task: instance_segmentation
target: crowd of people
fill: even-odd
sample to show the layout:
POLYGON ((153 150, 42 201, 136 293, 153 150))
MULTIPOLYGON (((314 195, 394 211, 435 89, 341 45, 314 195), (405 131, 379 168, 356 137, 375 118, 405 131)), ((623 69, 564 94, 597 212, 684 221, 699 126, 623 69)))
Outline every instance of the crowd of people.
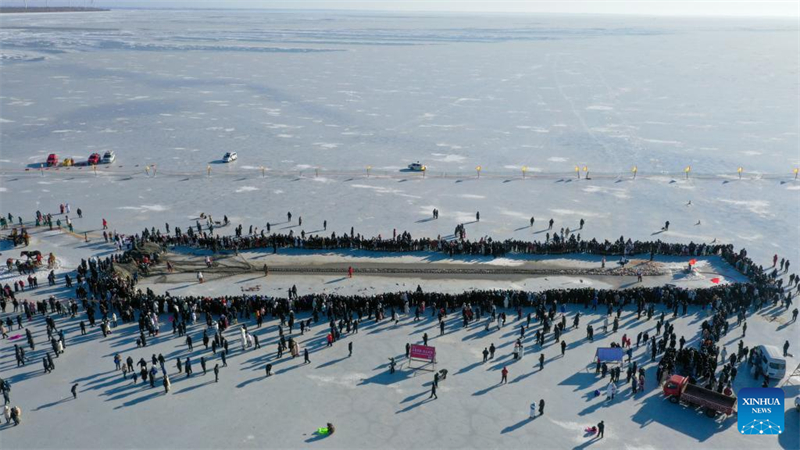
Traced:
POLYGON ((198 221, 195 227, 190 227, 184 231, 179 227, 174 227, 174 233, 162 233, 160 229, 146 229, 131 238, 136 240, 154 242, 168 247, 179 246, 211 249, 215 252, 261 249, 271 249, 276 252, 280 249, 291 248, 300 248, 308 250, 358 250, 382 252, 442 252, 450 256, 463 255, 500 257, 510 254, 560 254, 577 253, 601 255, 631 255, 636 254, 693 256, 720 255, 733 264, 739 264, 740 270, 748 270, 752 262, 746 256, 746 252, 734 253, 732 244, 669 243, 661 241, 636 241, 622 237, 614 241, 583 240, 579 233, 563 229, 559 233, 547 234, 544 241, 526 241, 513 239, 495 240, 490 237, 483 237, 476 240, 468 240, 460 224, 451 236, 439 236, 435 238, 413 238, 409 232, 394 233, 391 238, 382 236, 368 237, 355 233, 352 227, 349 233, 324 235, 296 234, 291 230, 288 234, 256 232, 250 227, 251 234, 244 234, 241 226, 236 228, 233 236, 227 236, 213 233, 213 225, 204 226, 198 221))
MULTIPOLYGON (((605 314, 604 332, 617 332, 623 308, 635 309, 638 320, 651 320, 660 304, 655 335, 638 333, 635 346, 645 345, 653 363, 660 356, 656 378, 660 383, 666 374, 684 373, 723 393, 736 378, 736 363, 748 354, 741 341, 739 349, 727 359, 727 349, 718 345, 720 337, 728 332, 728 318, 735 316, 739 324, 746 314, 780 302, 788 311, 799 289, 800 277, 790 276, 785 286, 777 265, 767 269, 752 262, 745 250, 735 251, 732 245, 674 244, 619 239, 613 242, 582 241, 575 233, 541 242, 497 241, 488 238, 470 242, 461 228, 458 239, 413 239, 408 232, 385 239, 380 236, 368 239, 354 234, 328 237, 244 234, 239 226, 234 237, 220 237, 204 232, 198 222, 198 231, 163 233, 152 228, 130 237, 107 232, 105 239, 116 243, 124 252, 81 260, 75 274, 75 299, 60 301, 54 297, 36 302, 18 299, 19 292, 6 284, 0 292, 0 309, 7 317, 0 324, 5 338, 8 330, 25 328, 29 348, 35 349, 32 336, 24 324, 43 315, 55 357, 65 351, 64 329, 56 326, 53 316, 79 318, 81 333, 86 334, 86 319, 93 328, 98 320, 105 337, 119 322, 138 324, 137 349, 144 350, 163 328, 162 316, 167 316, 174 336, 185 341, 190 353, 194 352, 192 337, 186 326, 204 322, 201 354, 175 358, 178 373, 193 376, 193 363, 199 360, 203 374, 212 363, 216 381, 232 347, 224 333, 228 328, 239 330, 242 351, 260 348, 258 337, 247 328, 252 320, 258 329, 268 317, 278 319, 277 360, 286 352, 309 363, 308 347, 301 350, 294 327, 302 335, 321 322, 327 324, 326 344, 331 346, 345 335, 356 334, 362 321, 398 321, 401 314, 414 317, 414 322, 429 315, 437 319, 444 334, 447 315, 460 314, 464 327, 479 324, 488 330, 495 322, 500 328, 516 316, 521 333, 514 346, 515 360, 525 354, 523 340, 532 319, 540 324, 533 345, 544 346, 546 339, 560 343, 562 357, 567 347, 562 335, 567 331, 565 304, 579 305, 571 325, 578 329, 582 309, 605 314), (513 290, 483 290, 455 293, 425 292, 419 285, 416 290, 368 295, 348 295, 328 293, 298 295, 296 286, 289 288, 287 297, 244 294, 233 296, 174 296, 136 288, 140 273, 146 275, 149 267, 161 263, 160 251, 143 252, 146 243, 156 243, 163 247, 190 246, 221 251, 267 248, 352 249, 375 251, 438 251, 456 254, 500 256, 510 253, 584 253, 622 256, 640 253, 694 256, 719 255, 748 278, 748 282, 689 289, 673 286, 632 288, 623 290, 586 288, 572 289, 552 289, 536 292, 513 290), (687 347, 685 337, 678 338, 667 316, 671 312, 673 318, 687 314, 689 305, 699 305, 710 315, 701 325, 699 347, 687 347), (128 276, 114 267, 122 264, 135 268, 128 276), (725 366, 717 373, 720 362, 725 366)), ((160 372, 165 393, 170 392, 171 382, 164 356, 153 354, 150 360, 139 358, 139 370, 134 370, 132 356, 114 355, 114 362, 126 380, 130 373, 134 385, 139 377, 153 388, 160 372)), ((632 339, 624 335, 619 345, 628 350, 627 380, 635 394, 645 387, 644 369, 630 360, 632 339)), ((606 394, 613 399, 621 378, 620 367, 610 371, 598 364, 598 373, 612 375, 606 394)), ((21 410, 6 406, 7 417, 19 423, 21 410)), ((52 372, 55 367, 49 352, 42 359, 45 372, 52 372)), ((26 363, 25 348, 16 344, 17 364, 26 363)), ((10 385, 6 379, 0 383, 7 405, 10 385)), ((484 363, 495 352, 494 344, 484 351, 484 363)), ((586 338, 593 342, 594 330, 590 323, 586 328, 586 338)), ((272 361, 264 366, 266 377, 272 376, 272 361)), ((432 388, 431 399, 437 397, 438 375, 432 388)), ((539 355, 539 371, 544 369, 544 354, 539 355)), ((504 366, 501 382, 507 382, 508 370, 504 366)), ((65 273, 65 285, 72 287, 70 275, 65 273)), ((788 260, 780 264, 784 274, 788 269, 788 260)), ((543 414, 545 399, 541 399, 539 415, 543 414)), ((390 371, 394 372, 395 362, 391 357, 390 371)), ((352 355, 352 340, 347 351, 352 355)), ((600 437, 605 426, 600 422, 600 437)))

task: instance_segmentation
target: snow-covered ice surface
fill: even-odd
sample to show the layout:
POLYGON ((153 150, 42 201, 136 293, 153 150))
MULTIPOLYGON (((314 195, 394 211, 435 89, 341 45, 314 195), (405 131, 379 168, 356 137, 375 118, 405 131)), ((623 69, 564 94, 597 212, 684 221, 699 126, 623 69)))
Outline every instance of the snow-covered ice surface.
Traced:
POLYGON ((746 248, 756 261, 770 266, 775 252, 800 265, 800 211, 794 207, 800 197, 800 183, 792 180, 738 180, 724 184, 716 179, 665 181, 654 179, 596 180, 528 179, 460 178, 366 178, 366 174, 329 178, 322 182, 312 176, 261 177, 261 173, 221 174, 186 176, 161 175, 149 179, 144 172, 124 176, 65 172, 3 174, 2 209, 32 220, 34 211, 56 212, 59 203, 69 202, 85 211, 82 220, 71 215, 76 231, 97 231, 104 217, 113 231, 130 234, 154 226, 163 229, 165 223, 185 229, 203 212, 219 220, 226 214, 234 225, 214 230, 221 234, 233 234, 233 226, 243 223, 245 233, 251 224, 261 231, 269 221, 272 232, 320 234, 356 232, 366 236, 392 236, 393 230, 408 231, 415 237, 452 236, 456 225, 464 223, 468 239, 490 236, 496 239, 545 240, 548 219, 555 219, 554 231, 566 226, 584 238, 659 240, 670 242, 723 242, 746 248), (605 187, 625 192, 630 198, 620 199, 603 191, 605 187), (485 198, 464 198, 463 193, 482 192, 485 198), (435 207, 441 212, 438 220, 429 220, 435 207), (286 211, 294 213, 293 224, 286 223, 286 211), (668 219, 671 227, 664 233, 661 228, 668 219), (587 222, 583 230, 578 230, 581 217, 587 222), (475 222, 475 211, 481 212, 481 222, 475 222), (528 226, 531 215, 537 218, 533 227, 528 226), (303 226, 297 226, 297 216, 303 217, 303 226), (325 219, 328 223, 328 231, 322 231, 325 219))
MULTIPOLYGON (((713 420, 694 410, 668 403, 654 386, 655 366, 647 364, 647 391, 633 398, 626 386, 611 404, 591 394, 606 384, 587 369, 596 348, 647 329, 653 334, 654 322, 637 322, 633 310, 623 312, 619 333, 601 333, 602 317, 579 307, 569 307, 568 324, 576 310, 584 314, 580 330, 570 330, 564 337, 568 345, 565 358, 551 340, 541 350, 530 342, 537 325, 526 333, 527 355, 517 363, 510 358, 519 323, 514 316, 503 330, 484 332, 482 322, 463 330, 458 314, 449 316, 446 335, 439 336, 435 317, 414 323, 412 317, 404 317, 399 324, 365 322, 357 335, 348 336, 329 349, 324 346, 326 327, 321 323, 299 338, 301 348, 309 347, 311 364, 304 365, 301 358, 272 361, 277 334, 274 319, 255 331, 264 348, 241 353, 236 330, 229 331, 232 352, 217 384, 211 374, 201 375, 198 362, 201 354, 210 359, 210 367, 221 362, 199 343, 203 325, 191 326, 196 351, 189 353, 181 338, 172 337, 167 324, 146 349, 136 349, 137 326, 120 326, 106 339, 94 328, 87 339, 79 334, 75 320, 58 320, 68 332, 67 353, 55 360, 56 372, 43 376, 37 352, 28 366, 14 369, 12 348, 5 344, 2 357, 3 376, 13 380, 12 403, 24 405, 23 425, 15 428, 0 427, 3 448, 107 448, 138 447, 135 437, 145 423, 150 447, 193 448, 248 447, 292 448, 308 446, 330 448, 527 448, 533 440, 539 448, 676 448, 686 446, 701 448, 798 448, 797 411, 786 409, 786 433, 772 438, 740 436, 734 418, 713 420), (431 373, 410 371, 405 364, 393 375, 388 375, 387 357, 402 357, 405 342, 419 342, 426 332, 437 349, 438 367, 448 369, 449 375, 440 385, 438 400, 428 401, 431 373), (162 352, 168 359, 173 391, 165 396, 161 387, 134 386, 113 369, 113 355, 118 352, 135 360, 162 352), (193 357, 195 374, 191 379, 176 373, 174 357, 193 357), (592 443, 582 430, 602 420, 606 422, 606 438, 592 443), (547 401, 545 416, 528 421, 528 405, 543 398, 547 401), (338 427, 335 435, 322 439, 314 437, 312 431, 330 421, 338 427), (495 359, 482 365, 480 351, 493 343, 499 348, 495 359), (599 336, 594 344, 587 341, 582 327, 593 322, 599 336), (497 385, 504 365, 510 369, 509 385, 497 385), (78 400, 70 400, 69 388, 73 382, 80 382, 78 400), (543 372, 534 367, 540 352, 547 358, 543 372), (265 363, 273 362, 274 377, 264 377, 265 363), (354 342, 354 356, 347 357, 346 343, 354 342), (43 423, 51 430, 47 433, 38 432, 43 423)), ((750 319, 745 343, 778 342, 796 336, 796 325, 786 325, 787 315, 769 310, 750 319)), ((686 336, 692 346, 704 311, 691 307, 689 316, 676 319, 676 334, 686 336)), ((736 381, 736 389, 757 384, 742 365, 736 381)), ((742 334, 735 325, 722 341, 732 351, 742 334)), ((787 409, 798 392, 796 385, 786 387, 787 409)), ((633 356, 640 364, 650 359, 643 346, 633 356)), ((43 326, 37 318, 36 339, 44 346, 43 326)), ((790 356, 788 366, 795 367, 800 360, 790 356)))
MULTIPOLYGON (((544 240, 547 219, 575 231, 584 217, 582 237, 731 242, 767 266, 776 252, 800 268, 800 185, 790 172, 798 163, 798 27, 793 21, 691 20, 606 17, 405 15, 304 13, 115 11, 88 15, 0 16, 0 210, 32 220, 35 209, 55 213, 60 202, 84 209, 84 218, 71 217, 77 231, 90 233, 93 242, 36 230, 33 244, 54 252, 67 269, 88 255, 112 252, 96 239, 103 217, 120 233, 139 232, 143 227, 190 226, 201 212, 260 229, 269 221, 276 232, 321 233, 324 219, 330 232, 391 236, 393 229, 423 236, 451 235, 456 224, 466 223, 467 236, 544 240), (112 149, 118 154, 113 167, 100 167, 96 176, 85 167, 35 172, 50 152, 84 162, 90 153, 112 149), (429 167, 426 176, 401 170, 417 159, 429 167), (574 179, 574 166, 588 166, 592 180, 574 179), (218 164, 225 151, 238 151, 238 162, 218 164), (303 227, 284 222, 288 210, 303 218, 303 227), (144 167, 156 164, 157 177, 147 177, 144 167), (690 180, 681 178, 687 165, 693 167, 690 180), (429 220, 433 207, 441 211, 439 220, 429 220)), ((75 321, 68 321, 67 354, 56 360, 56 372, 42 377, 40 361, 14 369, 13 348, 2 340, 0 374, 13 380, 12 401, 23 408, 23 426, 0 429, 1 448, 258 447, 629 448, 798 448, 798 413, 786 411, 786 434, 767 438, 738 435, 734 419, 716 421, 664 401, 653 387, 654 367, 648 366, 648 393, 631 400, 627 387, 611 406, 586 395, 603 384, 584 370, 596 347, 581 340, 584 331, 569 331, 566 358, 550 343, 544 373, 534 370, 534 353, 510 366, 510 384, 495 386, 518 333, 509 328, 485 336, 481 327, 462 330, 457 318, 450 318, 447 335, 433 339, 448 375, 435 402, 426 402, 431 376, 402 370, 389 378, 386 358, 403 353, 403 345, 437 333, 436 322, 366 325, 354 340, 354 357, 346 359, 345 341, 325 350, 322 324, 300 342, 311 349, 311 366, 288 360, 275 364, 276 377, 263 380, 264 363, 275 347, 274 320, 259 331, 263 350, 233 354, 217 386, 210 377, 174 378, 172 395, 130 385, 113 372, 113 352, 139 357, 186 355, 185 346, 163 333, 151 349, 135 350, 133 328, 123 326, 107 339, 80 338, 75 321), (606 420, 606 439, 589 444, 582 428, 606 420), (499 362, 480 365, 480 351, 491 342, 500 347, 499 362), (528 405, 546 398, 547 415, 527 423, 528 405), (332 420, 337 434, 317 440, 310 433, 332 420), (74 379, 81 383, 78 401, 63 401, 74 379)), ((791 343, 798 352, 797 325, 786 325, 787 314, 770 311, 750 319, 746 345, 791 343)), ((364 278, 347 281, 349 291, 401 290, 422 283, 424 290, 495 287, 497 283, 364 278)), ((296 283, 301 291, 333 289, 326 277, 287 277, 276 290, 296 283)), ((700 321, 695 310, 677 321, 677 333, 695 340, 700 321)), ((621 322, 629 336, 654 325, 636 323, 626 311, 621 322)), ((184 289, 191 293, 231 292, 228 285, 211 283, 204 290, 194 284, 184 289)), ((735 326, 723 341, 731 351, 740 332, 735 326)), ((62 294, 64 289, 41 287, 37 295, 62 294)), ((736 387, 753 385, 742 370, 736 387)), ((43 324, 35 324, 37 340, 43 345, 43 324)), ((575 284, 568 276, 552 283, 575 284)), ((522 288, 553 287, 532 282, 522 288)), ((787 401, 799 393, 789 386, 787 401)))
MULTIPOLYGON (((556 256, 534 255, 512 255, 502 258, 460 256, 452 259, 443 254, 427 252, 400 256, 396 254, 360 251, 322 252, 299 250, 283 250, 277 255, 268 250, 239 252, 236 261, 246 260, 254 267, 253 271, 234 275, 203 270, 206 282, 202 285, 196 284, 196 273, 190 270, 152 276, 142 280, 140 289, 150 288, 158 294, 185 295, 239 295, 243 292, 285 297, 287 286, 296 286, 300 295, 316 293, 336 293, 342 295, 356 295, 415 290, 417 286, 424 286, 426 291, 458 293, 468 290, 514 289, 528 291, 593 287, 599 289, 623 289, 632 287, 672 285, 683 288, 709 287, 713 278, 719 278, 720 284, 746 282, 746 278, 718 257, 698 257, 693 274, 685 274, 683 270, 689 258, 658 256, 655 260, 664 274, 645 276, 642 283, 638 283, 635 276, 567 274, 564 270, 597 269, 601 266, 601 257, 590 255, 556 256), (476 264, 483 269, 504 267, 549 270, 549 274, 525 275, 500 273, 463 275, 429 273, 421 275, 409 274, 382 275, 378 274, 357 275, 355 280, 346 278, 347 267, 364 268, 391 267, 401 269, 423 269, 476 268, 476 264), (314 268, 322 266, 339 270, 338 274, 295 273, 287 274, 273 271, 267 279, 259 269, 263 265, 270 267, 314 268)), ((191 251, 191 260, 201 268, 210 250, 191 251)), ((633 259, 630 266, 635 270, 640 260, 633 259)), ((173 257, 168 256, 177 267, 181 266, 173 257)), ((609 260, 608 270, 617 265, 609 260)))
POLYGON ((89 15, 7 16, 0 18, 3 78, 2 119, 3 156, 9 168, 21 168, 54 152, 83 161, 94 151, 115 149, 119 166, 156 163, 162 170, 202 170, 230 149, 239 152, 238 166, 292 169, 300 165, 338 170, 405 166, 418 159, 428 166, 429 174, 470 172, 479 164, 485 172, 518 172, 507 167, 569 172, 577 165, 587 165, 592 173, 628 173, 634 163, 643 173, 680 172, 689 164, 695 172, 735 174, 740 165, 747 174, 770 173, 789 174, 798 160, 797 23, 790 20, 692 20, 619 17, 419 15, 239 12, 183 12, 174 16, 152 11, 119 11, 89 15))

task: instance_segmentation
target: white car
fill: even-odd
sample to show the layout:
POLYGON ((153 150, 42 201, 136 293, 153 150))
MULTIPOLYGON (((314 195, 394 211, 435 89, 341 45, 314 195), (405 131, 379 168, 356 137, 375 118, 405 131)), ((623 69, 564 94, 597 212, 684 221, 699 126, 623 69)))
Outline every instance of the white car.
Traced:
POLYGON ((231 162, 237 160, 238 156, 236 152, 227 152, 223 157, 223 162, 227 162, 225 163, 231 162))
POLYGON ((110 164, 115 161, 115 156, 116 158, 114 151, 109 150, 105 152, 102 158, 101 163, 104 164, 110 164))
POLYGON ((421 164, 419 161, 413 163, 408 165, 408 169, 412 171, 424 171, 426 170, 426 166, 421 164))

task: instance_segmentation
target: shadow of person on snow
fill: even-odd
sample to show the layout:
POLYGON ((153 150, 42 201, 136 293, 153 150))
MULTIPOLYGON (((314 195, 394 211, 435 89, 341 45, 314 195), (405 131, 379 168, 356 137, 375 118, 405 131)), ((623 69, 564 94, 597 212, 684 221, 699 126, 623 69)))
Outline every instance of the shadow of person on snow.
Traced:
POLYGON ((74 399, 73 397, 66 397, 57 401, 42 405, 32 410, 33 411, 37 411, 55 406, 60 404, 65 403, 74 399))
POLYGON ((515 424, 505 427, 501 432, 501 434, 505 434, 514 431, 531 422, 533 422, 534 418, 528 417, 515 424))
MULTIPOLYGON (((395 414, 399 414, 407 412, 420 406, 424 404, 434 400, 434 399, 429 397, 410 405, 402 409, 397 411, 395 414)), ((428 394, 431 392, 426 390, 420 394, 428 394)))

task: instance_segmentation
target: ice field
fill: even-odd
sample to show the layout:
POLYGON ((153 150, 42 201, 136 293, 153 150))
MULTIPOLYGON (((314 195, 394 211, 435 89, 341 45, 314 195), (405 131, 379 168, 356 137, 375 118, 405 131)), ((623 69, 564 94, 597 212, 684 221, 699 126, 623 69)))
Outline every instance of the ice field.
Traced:
POLYGON ((518 172, 521 165, 546 172, 571 172, 574 165, 588 165, 592 173, 627 173, 636 164, 642 173, 680 172, 689 164, 697 172, 734 174, 740 165, 749 173, 789 174, 797 162, 797 24, 789 20, 705 20, 575 16, 475 16, 463 15, 185 11, 173 14, 156 11, 117 11, 95 14, 4 15, 0 17, 3 73, 2 114, 3 163, 14 169, 43 161, 50 152, 84 161, 92 151, 116 150, 124 167, 156 163, 162 170, 203 172, 207 164, 231 150, 239 152, 238 170, 263 166, 285 170, 312 168, 361 171, 365 166, 395 171, 418 159, 433 173, 471 172, 479 164, 488 172, 518 172))
MULTIPOLYGON (((767 267, 775 253, 800 269, 800 184, 792 170, 800 166, 799 45, 797 22, 777 20, 632 18, 625 17, 218 11, 114 11, 88 14, 0 15, 0 211, 31 221, 36 210, 57 214, 61 202, 83 210, 83 219, 71 214, 77 237, 41 228, 32 231, 31 248, 57 253, 62 272, 73 271, 82 258, 114 253, 99 237, 103 218, 118 233, 134 234, 146 227, 190 227, 202 213, 233 223, 216 231, 229 236, 238 224, 284 233, 390 235, 407 231, 414 237, 446 236, 465 223, 468 238, 545 240, 549 218, 586 238, 731 243, 767 267), (90 153, 115 150, 117 160, 94 171, 84 164, 90 153), (39 170, 49 153, 75 158, 77 166, 39 170), (425 174, 404 170, 414 160, 427 165, 425 174), (226 151, 238 151, 238 162, 221 163, 226 151)), ((655 327, 655 320, 636 322, 634 309, 624 310, 617 334, 600 332, 602 316, 572 305, 567 316, 586 313, 579 329, 566 332, 567 355, 551 342, 514 363, 509 356, 519 332, 515 314, 503 329, 486 333, 478 323, 462 330, 459 314, 448 316, 446 335, 439 337, 436 320, 364 323, 359 332, 326 349, 324 322, 299 339, 311 353, 311 364, 285 358, 275 363, 273 378, 264 378, 264 365, 275 355, 275 318, 256 331, 264 348, 242 352, 235 329, 230 330, 231 354, 218 382, 198 373, 203 323, 193 326, 195 377, 176 376, 174 357, 191 355, 166 324, 148 348, 136 348, 136 325, 122 325, 105 339, 97 328, 81 337, 76 320, 58 318, 67 332, 67 349, 52 374, 43 374, 39 345, 27 366, 17 369, 10 341, 0 340, 0 377, 12 380, 12 403, 23 407, 23 422, 18 428, 0 424, 0 448, 420 448, 799 449, 798 413, 790 408, 800 381, 786 384, 785 434, 767 437, 739 435, 734 418, 716 420, 666 401, 654 384, 655 364, 646 364, 648 386, 634 398, 626 385, 611 404, 589 395, 606 382, 585 370, 597 347, 655 327), (419 343, 427 332, 449 374, 434 400, 428 401, 432 374, 402 368, 388 375, 388 357, 403 355, 405 342, 419 343), (111 360, 116 352, 137 359, 163 352, 173 381, 171 394, 123 379, 111 360), (582 430, 605 420, 605 439, 592 441, 582 430), (545 416, 528 421, 528 404, 545 398, 545 416), (495 360, 482 364, 480 352, 492 342, 499 348, 495 360), (311 435, 330 421, 337 433, 324 439, 311 435), (585 340, 585 324, 595 323, 595 343, 585 340), (505 364, 510 372, 508 385, 497 385, 505 364), (77 401, 68 392, 74 382, 80 383, 77 401), (547 359, 542 373, 536 363, 540 351, 547 359), (354 342, 353 357, 347 357, 347 342, 354 342)), ((632 280, 584 279, 570 276, 513 280, 400 277, 279 276, 264 280, 248 274, 198 285, 191 277, 162 285, 146 279, 140 285, 176 295, 233 295, 260 283, 260 294, 279 295, 294 283, 300 292, 369 293, 415 289, 455 292, 473 288, 623 287, 632 280)), ((782 308, 768 308, 749 318, 745 345, 793 343, 790 353, 800 352, 797 327, 782 308)), ((359 254, 304 255, 289 252, 265 261, 357 263, 385 258, 359 254)), ((694 308, 676 321, 677 334, 694 344, 705 312, 694 308)), ((19 295, 31 299, 68 295, 62 284, 19 295)), ((734 325, 721 342, 732 351, 742 330, 734 325)), ((32 327, 38 344, 48 349, 42 317, 32 327)), ((394 256, 398 260, 426 263, 442 255, 394 256)), ((729 268, 711 261, 707 270, 735 280, 729 268)), ((758 385, 742 367, 735 388, 758 385)), ((711 285, 706 274, 691 281, 691 288, 711 285)), ((0 257, 19 256, 4 240, 0 257)), ((0 284, 21 278, 2 269, 0 284)), ((634 360, 650 361, 643 348, 634 351, 634 360)), ((791 355, 786 368, 790 373, 800 362, 791 355)), ((530 343, 539 324, 525 334, 530 343)))
MULTIPOLYGON (((440 336, 436 319, 429 316, 415 323, 412 316, 401 316, 400 323, 364 321, 358 334, 346 335, 331 348, 325 347, 326 324, 316 324, 309 333, 292 335, 310 352, 311 364, 287 356, 275 361, 278 320, 272 319, 256 330, 254 320, 243 321, 259 339, 263 348, 242 351, 235 326, 225 334, 231 343, 228 367, 222 368, 217 384, 210 369, 221 362, 200 344, 204 323, 190 326, 195 351, 189 352, 183 339, 172 335, 164 317, 160 337, 149 339, 148 348, 136 348, 137 325, 120 325, 105 339, 96 327, 81 337, 76 319, 56 319, 68 334, 66 353, 55 360, 56 370, 44 375, 39 360, 47 346, 42 317, 33 321, 38 351, 29 353, 32 362, 20 368, 15 367, 12 348, 5 340, 0 359, 1 374, 12 381, 12 403, 25 405, 20 427, 0 426, 2 448, 138 448, 140 438, 157 448, 412 448, 521 448, 533 445, 544 448, 673 448, 688 445, 704 448, 798 448, 798 413, 789 405, 800 392, 797 377, 783 387, 786 395, 785 432, 777 436, 742 436, 736 430, 736 418, 710 419, 699 411, 669 403, 654 384, 655 368, 644 346, 634 351, 634 360, 646 367, 646 389, 634 398, 624 382, 613 402, 593 395, 595 389, 604 390, 607 382, 588 368, 596 348, 643 331, 654 332, 655 320, 638 322, 630 307, 622 313, 619 332, 602 332, 602 315, 572 304, 568 309, 568 324, 576 312, 582 313, 580 329, 565 332, 566 354, 550 338, 541 349, 532 342, 537 323, 525 333, 526 355, 516 362, 510 356, 521 323, 511 309, 506 327, 484 331, 483 321, 462 328, 459 314, 447 317, 445 335, 440 336), (167 396, 161 387, 124 380, 113 364, 114 353, 149 360, 151 354, 164 353, 173 385, 167 396), (419 343, 426 332, 438 353, 437 369, 446 368, 450 374, 439 384, 438 399, 429 400, 431 372, 409 370, 403 355, 405 342, 419 343), (195 374, 190 378, 178 374, 174 358, 192 357, 195 374), (607 428, 603 440, 593 439, 582 430, 604 420, 607 428), (545 415, 529 421, 528 405, 543 398, 546 402, 545 415), (337 432, 329 437, 314 436, 313 431, 329 422, 336 424, 337 432), (480 352, 493 343, 498 349, 494 359, 482 364, 480 352), (597 329, 594 343, 587 341, 583 327, 590 322, 597 329), (401 364, 396 374, 388 374, 388 358, 395 355, 401 364), (209 359, 209 373, 203 376, 198 364, 201 355, 209 359), (503 366, 511 371, 507 385, 498 385, 503 366), (78 400, 72 400, 68 388, 79 382, 78 400), (538 370, 538 354, 545 354, 545 369, 538 370), (273 377, 264 376, 264 366, 273 363, 273 377), (347 343, 354 343, 353 355, 348 357, 347 343), (42 423, 48 433, 36 432, 42 423)), ((766 309, 749 318, 745 344, 796 342, 797 324, 789 322, 790 314, 780 307, 766 309)), ((44 231, 34 234, 36 248, 60 251, 67 259, 109 250, 107 244, 84 244, 70 236, 44 231)), ((674 321, 678 334, 694 344, 706 312, 694 307, 674 321)), ((334 281, 345 288, 338 293, 361 293, 371 287, 389 291, 399 290, 375 282, 371 276, 334 281)), ((182 295, 239 294, 225 291, 232 278, 199 284, 192 282, 182 295)), ((427 284, 420 280, 423 287, 452 292, 472 282, 452 280, 427 284)), ((733 352, 743 333, 732 318, 731 330, 720 342, 733 352)), ((65 293, 62 285, 28 291, 26 297, 36 299, 65 293)), ((734 388, 759 385, 742 364, 734 388)), ((283 288, 296 281, 272 275, 261 284, 283 288)), ((793 355, 786 359, 790 372, 800 361, 793 355)))

